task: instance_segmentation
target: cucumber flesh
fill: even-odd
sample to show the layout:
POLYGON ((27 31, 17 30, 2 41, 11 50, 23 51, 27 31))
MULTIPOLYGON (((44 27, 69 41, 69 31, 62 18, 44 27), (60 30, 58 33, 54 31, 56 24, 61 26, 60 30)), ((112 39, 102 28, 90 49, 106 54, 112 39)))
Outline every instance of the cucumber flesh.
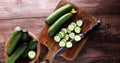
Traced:
POLYGON ((58 42, 62 39, 58 36, 54 36, 54 40, 57 42, 58 42))
POLYGON ((65 34, 64 32, 59 32, 60 35, 61 33, 61 38, 63 38, 65 34))
POLYGON ((62 36, 59 32, 56 36, 60 36, 58 37, 62 38, 62 36))
POLYGON ((30 60, 35 58, 36 54, 36 52, 34 51, 29 51, 28 54, 28 56, 30 60))
POLYGON ((60 47, 65 47, 65 42, 64 41, 60 41, 59 44, 60 47))
POLYGON ((60 40, 66 43, 67 40, 65 39, 60 40))
POLYGON ((68 28, 67 31, 68 33, 72 33, 71 32, 68 28))
POLYGON ((75 33, 71 32, 69 35, 70 38, 73 39, 75 38, 75 33))
POLYGON ((73 45, 71 42, 67 42, 66 45, 67 48, 71 48, 73 45))
POLYGON ((77 26, 75 22, 72 22, 71 25, 74 25, 75 28, 77 26))
POLYGON ((81 32, 81 28, 78 26, 77 27, 76 26, 74 30, 76 33, 80 33, 81 32))
POLYGON ((67 33, 64 38, 65 40, 69 40, 69 35, 67 33))
POLYGON ((75 27, 73 26, 75 25, 70 24, 68 27, 69 30, 72 31, 73 31, 75 27))
POLYGON ((67 29, 66 28, 62 28, 61 31, 64 31, 62 32, 67 33, 67 29))
POLYGON ((83 22, 82 20, 79 20, 75 23, 79 26, 82 26, 83 22))
POLYGON ((75 41, 80 41, 81 40, 81 36, 77 35, 75 37, 75 41))

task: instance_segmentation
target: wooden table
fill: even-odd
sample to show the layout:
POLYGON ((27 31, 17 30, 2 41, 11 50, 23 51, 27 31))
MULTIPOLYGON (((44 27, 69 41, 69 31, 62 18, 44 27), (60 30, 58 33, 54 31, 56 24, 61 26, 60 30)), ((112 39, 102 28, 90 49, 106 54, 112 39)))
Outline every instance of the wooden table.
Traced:
MULTIPOLYGON (((92 63, 119 63, 120 61, 120 23, 120 0, 108 0, 110 1, 104 0, 69 0, 69 1, 85 10, 90 14, 94 16, 102 21, 102 24, 96 30, 91 33, 90 37, 86 43, 82 50, 74 61, 68 61, 61 57, 57 57, 54 61, 54 63, 92 63)), ((42 28, 45 23, 44 22, 45 18, 54 10, 60 0, 0 0, 0 63, 4 63, 5 59, 5 55, 4 48, 5 42, 10 35, 15 26, 19 26, 23 28, 24 29, 26 29, 38 36, 42 28)), ((43 52, 47 50, 46 49, 43 45, 42 47, 41 56, 39 59, 41 59, 42 58, 44 54, 43 52)))

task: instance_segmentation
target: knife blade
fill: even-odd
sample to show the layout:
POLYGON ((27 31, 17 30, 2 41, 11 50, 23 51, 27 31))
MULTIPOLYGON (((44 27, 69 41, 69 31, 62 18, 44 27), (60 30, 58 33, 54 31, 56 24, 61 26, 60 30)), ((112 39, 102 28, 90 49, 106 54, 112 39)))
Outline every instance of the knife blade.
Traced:
MULTIPOLYGON (((97 22, 90 27, 87 31, 82 34, 79 34, 79 37, 80 35, 82 40, 91 30, 92 30, 100 24, 100 20, 97 21, 97 22)), ((65 47, 61 47, 61 48, 57 50, 55 54, 53 55, 54 59, 55 57, 63 52, 69 48, 65 47)), ((78 43, 73 39, 69 41, 73 43, 73 44, 78 43)))

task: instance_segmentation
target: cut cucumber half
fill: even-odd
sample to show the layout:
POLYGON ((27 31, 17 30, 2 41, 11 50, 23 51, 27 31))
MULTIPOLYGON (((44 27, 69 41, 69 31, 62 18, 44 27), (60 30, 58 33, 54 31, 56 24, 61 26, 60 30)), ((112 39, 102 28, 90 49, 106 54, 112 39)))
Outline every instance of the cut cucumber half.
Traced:
POLYGON ((67 29, 66 28, 62 28, 61 31, 64 31, 62 32, 67 33, 67 29))
POLYGON ((75 32, 76 33, 80 33, 81 31, 81 29, 78 25, 77 28, 76 26, 74 30, 75 32))
POLYGON ((64 39, 67 40, 69 40, 69 35, 67 34, 66 33, 64 39))
POLYGON ((58 36, 54 36, 54 40, 57 42, 58 42, 62 39, 58 36))
POLYGON ((74 22, 73 22, 70 24, 75 26, 73 27, 76 27, 76 23, 74 22))
POLYGON ((74 30, 75 26, 72 24, 71 23, 68 27, 69 30, 72 31, 74 30))
POLYGON ((36 55, 36 52, 34 51, 29 51, 28 54, 29 59, 34 59, 36 55))
POLYGON ((60 41, 59 44, 60 47, 65 47, 66 43, 64 41, 60 41))
POLYGON ((82 26, 83 22, 82 20, 79 20, 75 23, 79 26, 82 26))
POLYGON ((61 33, 61 38, 63 38, 65 34, 64 32, 59 32, 60 35, 61 33))
POLYGON ((77 35, 75 37, 75 41, 80 41, 81 40, 81 36, 77 35))
POLYGON ((71 48, 73 45, 71 42, 67 42, 66 45, 67 48, 71 48))
POLYGON ((69 32, 69 37, 72 39, 74 39, 75 35, 75 33, 71 32, 70 34, 69 32))

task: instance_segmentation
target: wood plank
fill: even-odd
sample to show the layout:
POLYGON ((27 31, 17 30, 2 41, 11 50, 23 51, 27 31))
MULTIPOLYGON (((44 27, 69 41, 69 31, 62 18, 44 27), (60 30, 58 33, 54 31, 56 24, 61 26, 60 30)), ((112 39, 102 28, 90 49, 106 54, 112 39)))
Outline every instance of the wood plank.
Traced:
MULTIPOLYGON (((34 0, 2 0, 4 1, 0 1, 0 19, 8 19, 23 18, 38 17, 45 17, 52 13, 52 12, 55 8, 60 0, 36 0, 32 1, 34 0)), ((84 9, 88 12, 92 14, 111 14, 109 15, 115 14, 120 15, 120 3, 119 5, 120 1, 120 0, 108 0, 110 1, 102 0, 70 0, 71 2, 79 7, 83 8, 84 9)))

